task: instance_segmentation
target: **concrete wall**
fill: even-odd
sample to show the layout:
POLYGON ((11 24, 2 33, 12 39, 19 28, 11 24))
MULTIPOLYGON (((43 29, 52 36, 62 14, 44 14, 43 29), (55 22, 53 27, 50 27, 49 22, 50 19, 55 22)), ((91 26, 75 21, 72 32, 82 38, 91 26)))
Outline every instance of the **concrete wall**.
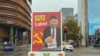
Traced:
POLYGON ((87 11, 87 0, 79 0, 79 18, 80 20, 79 25, 81 28, 81 30, 80 31, 83 37, 82 42, 82 46, 86 46, 87 45, 88 33, 88 24, 87 11))

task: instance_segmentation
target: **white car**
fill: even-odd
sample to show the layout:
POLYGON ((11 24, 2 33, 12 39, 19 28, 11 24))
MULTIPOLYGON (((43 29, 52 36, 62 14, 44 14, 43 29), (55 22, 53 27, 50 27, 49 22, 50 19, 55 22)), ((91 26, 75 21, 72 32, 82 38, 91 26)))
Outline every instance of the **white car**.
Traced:
POLYGON ((66 42, 63 42, 62 44, 64 52, 66 50, 73 51, 74 49, 74 47, 70 44, 66 42))

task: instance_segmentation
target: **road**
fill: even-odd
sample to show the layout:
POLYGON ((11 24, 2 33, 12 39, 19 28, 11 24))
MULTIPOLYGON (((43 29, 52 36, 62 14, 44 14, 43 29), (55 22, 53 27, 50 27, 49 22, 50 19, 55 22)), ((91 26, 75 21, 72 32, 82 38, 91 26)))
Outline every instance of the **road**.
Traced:
MULTIPOLYGON (((100 56, 100 48, 96 49, 97 48, 87 47, 83 47, 81 48, 74 48, 76 49, 72 52, 68 51, 65 51, 66 55, 67 56, 100 56)), ((20 46, 16 47, 15 51, 9 52, 5 52, 1 50, 0 51, 0 56, 28 56, 28 53, 30 49, 30 45, 22 45, 24 46, 20 46)))
POLYGON ((66 52, 66 56, 100 56, 100 49, 99 49, 88 47, 87 48, 85 47, 81 48, 77 48, 72 52, 66 51, 65 54, 66 52))
POLYGON ((6 51, 2 51, 2 49, 0 49, 0 56, 28 56, 28 53, 30 49, 30 45, 28 44, 24 45, 15 47, 15 50, 13 51, 8 52, 6 51))

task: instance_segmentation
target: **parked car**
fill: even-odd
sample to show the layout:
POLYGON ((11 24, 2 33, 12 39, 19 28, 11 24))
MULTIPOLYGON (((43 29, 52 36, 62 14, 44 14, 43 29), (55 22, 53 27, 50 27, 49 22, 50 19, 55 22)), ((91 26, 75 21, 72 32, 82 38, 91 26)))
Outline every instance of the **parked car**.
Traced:
POLYGON ((66 42, 61 43, 63 44, 62 47, 63 45, 63 50, 66 51, 66 50, 73 51, 74 49, 73 45, 70 44, 66 42))
POLYGON ((5 52, 6 51, 14 51, 14 46, 13 45, 8 43, 9 44, 4 44, 3 48, 5 52))

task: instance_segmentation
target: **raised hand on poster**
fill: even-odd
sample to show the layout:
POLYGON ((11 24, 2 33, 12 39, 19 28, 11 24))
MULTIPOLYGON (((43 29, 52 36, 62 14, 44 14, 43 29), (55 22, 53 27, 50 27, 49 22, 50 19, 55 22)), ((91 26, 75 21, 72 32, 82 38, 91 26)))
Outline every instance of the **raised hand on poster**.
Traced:
POLYGON ((48 36, 45 40, 46 43, 52 43, 53 42, 53 38, 50 36, 48 36))

